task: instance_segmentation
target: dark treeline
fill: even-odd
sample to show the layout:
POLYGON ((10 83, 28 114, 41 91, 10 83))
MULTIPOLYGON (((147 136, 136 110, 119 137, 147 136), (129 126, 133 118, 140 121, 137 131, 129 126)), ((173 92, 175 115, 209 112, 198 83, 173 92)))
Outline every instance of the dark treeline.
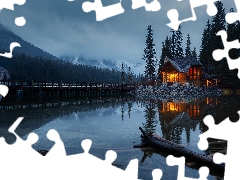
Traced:
POLYGON ((186 43, 185 49, 183 45, 183 36, 181 30, 181 26, 178 27, 180 28, 176 31, 172 29, 171 31, 172 35, 169 37, 168 35, 163 43, 162 41, 162 52, 160 57, 158 71, 161 69, 164 64, 164 59, 167 57, 171 59, 181 59, 185 57, 188 58, 192 58, 197 59, 197 57, 196 48, 191 49, 191 43, 190 36, 188 33, 186 43))
MULTIPOLYGON (((219 61, 215 61, 212 56, 212 52, 217 49, 224 49, 224 46, 221 37, 216 35, 220 30, 225 30, 228 35, 228 41, 232 41, 237 39, 240 40, 240 24, 238 20, 232 24, 227 24, 225 20, 226 13, 222 2, 215 2, 218 12, 214 17, 213 15, 212 21, 208 20, 206 26, 202 35, 202 42, 200 48, 199 60, 203 64, 205 72, 219 80, 219 85, 231 88, 240 88, 240 81, 237 76, 237 70, 229 70, 226 57, 219 61)), ((237 59, 240 55, 239 49, 231 49, 229 52, 230 58, 237 59)), ((230 9, 230 12, 233 12, 233 9, 230 9)))
POLYGON ((158 61, 156 57, 156 52, 155 45, 153 41, 153 31, 151 25, 149 25, 147 30, 148 32, 146 38, 145 46, 144 51, 144 55, 142 59, 146 62, 145 71, 145 78, 149 80, 152 79, 160 79, 159 72, 163 66, 165 58, 167 57, 171 59, 183 59, 184 57, 197 59, 197 55, 196 48, 191 49, 191 43, 190 36, 188 33, 187 37, 185 49, 183 46, 183 37, 181 29, 181 26, 179 26, 179 29, 175 31, 172 28, 171 33, 172 35, 166 37, 164 42, 162 42, 162 46, 161 55, 158 61))
MULTIPOLYGON (((143 59, 146 63, 145 70, 145 78, 150 80, 151 79, 160 79, 159 72, 163 66, 165 58, 175 59, 192 58, 198 60, 202 65, 204 73, 207 73, 212 80, 217 80, 217 85, 226 88, 231 88, 233 89, 240 88, 240 80, 237 75, 238 69, 230 70, 229 69, 226 57, 219 61, 215 60, 212 55, 213 51, 219 49, 225 49, 222 41, 221 36, 217 36, 217 33, 222 30, 226 31, 228 35, 228 41, 240 40, 240 22, 236 21, 231 24, 227 24, 225 19, 226 13, 222 2, 219 1, 214 3, 218 10, 217 14, 210 19, 212 20, 208 20, 206 26, 203 31, 201 41, 200 50, 199 55, 196 51, 196 47, 191 48, 191 41, 189 33, 187 36, 185 47, 183 44, 183 36, 181 30, 182 26, 179 26, 178 30, 171 30, 171 35, 166 37, 164 42, 162 42, 162 46, 161 55, 158 61, 155 56, 156 52, 155 45, 153 42, 153 35, 152 30, 150 25, 148 28, 148 33, 146 42, 146 46, 144 50, 144 54, 143 59)), ((228 52, 231 59, 236 60, 240 55, 240 49, 232 49, 228 52)), ((228 11, 234 12, 233 7, 228 11)))
MULTIPOLYGON (((114 69, 110 70, 111 69, 96 68, 98 67, 79 64, 74 64, 70 62, 62 60, 54 60, 46 59, 39 57, 31 57, 21 54, 15 54, 12 58, 8 59, 0 56, 0 63, 2 67, 8 70, 10 76, 9 80, 36 81, 48 81, 61 82, 59 81, 66 82, 95 82, 102 83, 100 82, 109 83, 122 83, 121 75, 122 76, 121 72, 114 69)), ((136 82, 139 78, 131 73, 131 80, 125 82, 136 82)), ((125 77, 129 77, 127 73, 125 73, 125 77)))

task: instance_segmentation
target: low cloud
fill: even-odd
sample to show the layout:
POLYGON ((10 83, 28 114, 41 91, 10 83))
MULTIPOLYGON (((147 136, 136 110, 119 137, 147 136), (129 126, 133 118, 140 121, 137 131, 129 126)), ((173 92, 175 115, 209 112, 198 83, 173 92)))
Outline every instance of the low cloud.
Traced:
MULTIPOLYGON (((128 61, 134 63, 142 63, 143 50, 145 43, 147 32, 147 27, 150 23, 153 28, 153 36, 157 51, 157 58, 159 59, 161 53, 162 43, 165 39, 167 35, 171 35, 170 29, 166 24, 170 22, 166 14, 169 9, 176 8, 180 11, 180 19, 189 17, 191 13, 189 2, 177 2, 174 0, 161 0, 162 9, 158 12, 146 12, 144 8, 133 10, 131 8, 131 1, 123 0, 122 5, 125 10, 125 13, 105 20, 97 23, 95 17, 95 12, 85 13, 82 9, 82 4, 84 1, 76 1, 71 2, 60 0, 32 0, 26 2, 25 6, 15 6, 15 12, 4 10, 0 14, 0 22, 25 40, 56 56, 68 55, 71 56, 82 56, 86 58, 99 59, 107 59, 115 61, 128 61), (19 16, 24 16, 27 21, 25 27, 17 27, 14 23, 14 19, 19 16)), ((184 36, 183 47, 185 48, 187 34, 189 33, 192 41, 192 47, 199 49, 202 33, 208 18, 211 19, 205 12, 206 7, 200 7, 195 9, 199 20, 195 22, 182 23, 182 31, 184 36)), ((118 1, 103 0, 104 5, 110 4, 118 1)))

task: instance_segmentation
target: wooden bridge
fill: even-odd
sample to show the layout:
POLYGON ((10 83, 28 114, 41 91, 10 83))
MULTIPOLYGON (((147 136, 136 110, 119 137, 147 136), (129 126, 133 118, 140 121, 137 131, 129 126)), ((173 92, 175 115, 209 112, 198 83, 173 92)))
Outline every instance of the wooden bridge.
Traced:
POLYGON ((117 83, 119 84, 113 83, 92 83, 78 82, 74 83, 52 82, 34 82, 32 81, 28 82, 18 81, 0 81, 0 84, 8 86, 9 90, 8 97, 15 96, 17 92, 18 93, 22 93, 23 96, 29 98, 41 95, 44 97, 61 97, 82 96, 105 95, 109 95, 127 93, 133 92, 135 90, 136 84, 129 84, 121 83, 123 84, 117 83))

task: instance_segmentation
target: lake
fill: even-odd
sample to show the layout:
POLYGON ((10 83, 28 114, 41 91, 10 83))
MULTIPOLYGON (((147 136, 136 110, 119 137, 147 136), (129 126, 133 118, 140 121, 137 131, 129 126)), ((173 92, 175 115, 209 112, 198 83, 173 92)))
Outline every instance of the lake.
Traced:
MULTIPOLYGON (((133 146, 141 143, 141 132, 138 127, 142 127, 146 132, 154 132, 163 137, 174 142, 182 145, 189 149, 199 153, 207 155, 217 151, 219 147, 212 147, 203 152, 198 149, 197 144, 199 140, 198 135, 207 130, 207 127, 201 121, 206 115, 211 114, 215 119, 217 124, 229 116, 231 121, 236 122, 239 117, 237 113, 240 106, 240 96, 211 97, 199 99, 193 99, 143 100, 130 95, 119 97, 94 97, 86 99, 65 99, 37 100, 26 102, 17 101, 15 102, 0 102, 1 129, 0 135, 5 137, 8 143, 14 143, 15 137, 7 131, 13 122, 19 117, 24 117, 23 121, 16 130, 17 134, 25 140, 30 132, 35 132, 39 137, 39 141, 33 146, 37 150, 50 150, 54 143, 47 139, 46 135, 48 131, 53 128, 58 131, 63 142, 68 155, 75 154, 83 152, 81 145, 81 141, 85 139, 92 139, 91 154, 99 158, 104 159, 107 150, 113 150, 117 152, 116 166, 122 169, 126 168, 130 160, 137 158, 139 161, 139 179, 149 180, 153 179, 151 173, 153 169, 158 168, 163 169, 163 175, 162 179, 171 180, 177 179, 177 166, 168 166, 166 163, 166 154, 150 150, 144 151, 138 148, 133 148, 133 146)), ((185 175, 192 178, 199 178, 197 170, 186 166, 185 175)), ((209 174, 208 179, 222 179, 209 174)), ((221 150, 227 147, 220 147, 221 150)))

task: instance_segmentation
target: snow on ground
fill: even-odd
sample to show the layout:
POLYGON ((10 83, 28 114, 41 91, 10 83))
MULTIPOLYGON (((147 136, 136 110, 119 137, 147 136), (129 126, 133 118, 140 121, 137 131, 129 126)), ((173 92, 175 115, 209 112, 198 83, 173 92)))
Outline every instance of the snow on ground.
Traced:
POLYGON ((135 92, 137 96, 143 98, 143 99, 147 98, 156 99, 166 100, 171 99, 175 99, 182 100, 180 99, 189 100, 198 98, 202 98, 211 96, 219 96, 223 93, 222 90, 217 87, 210 87, 202 86, 204 87, 192 86, 181 86, 183 85, 169 86, 164 85, 158 86, 144 86, 142 85, 137 88, 135 92))

